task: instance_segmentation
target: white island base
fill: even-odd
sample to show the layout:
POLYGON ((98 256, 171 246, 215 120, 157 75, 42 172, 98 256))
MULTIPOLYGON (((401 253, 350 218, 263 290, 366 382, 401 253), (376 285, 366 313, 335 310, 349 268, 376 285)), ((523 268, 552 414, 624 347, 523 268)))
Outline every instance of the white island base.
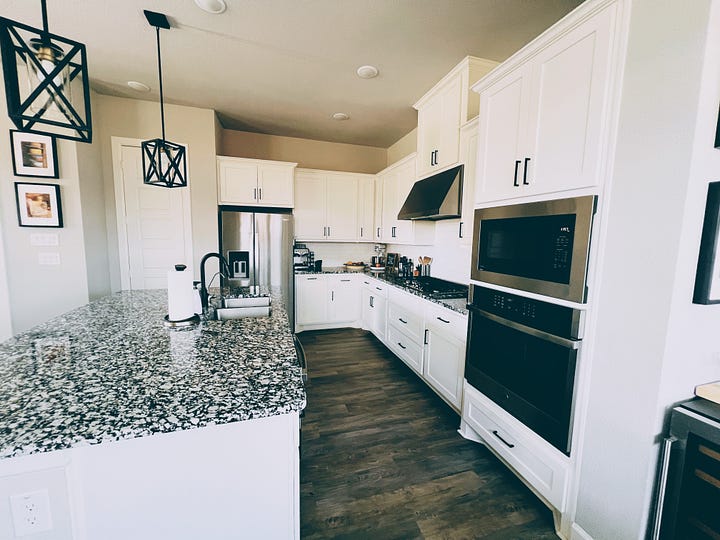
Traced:
POLYGON ((49 507, 51 530, 36 529, 31 538, 59 540, 154 540, 165 538, 176 540, 261 538, 266 539, 299 539, 299 413, 292 412, 269 417, 36 454, 0 460, 0 540, 18 538, 11 510, 11 498, 17 495, 34 494, 49 507))

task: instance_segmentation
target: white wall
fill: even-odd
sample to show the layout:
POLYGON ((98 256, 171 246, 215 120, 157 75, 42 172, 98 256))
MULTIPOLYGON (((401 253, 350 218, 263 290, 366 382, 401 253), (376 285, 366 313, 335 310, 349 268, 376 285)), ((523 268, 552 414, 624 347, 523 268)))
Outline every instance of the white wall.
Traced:
POLYGON ((2 230, 3 226, 2 219, 0 219, 0 343, 12 336, 12 324, 9 300, 9 294, 7 286, 6 271, 5 254, 2 230))
MULTIPOLYGON (((704 201, 701 173, 694 180, 691 165, 696 147, 711 149, 714 138, 703 132, 706 139, 695 141, 696 119, 713 124, 717 117, 717 92, 698 110, 698 104, 710 0, 687 2, 637 0, 632 3, 628 49, 623 85, 615 167, 608 200, 607 235, 600 264, 599 283, 594 295, 597 318, 588 403, 575 522, 595 540, 644 538, 652 490, 664 409, 674 401, 692 396, 693 386, 708 379, 708 354, 719 347, 708 334, 695 341, 701 331, 720 322, 717 308, 697 308, 690 304, 704 201), (687 370, 685 376, 672 378, 677 369, 687 370), (699 328, 688 334, 691 324, 699 328)), ((720 70, 716 60, 708 74, 716 86, 720 70)))

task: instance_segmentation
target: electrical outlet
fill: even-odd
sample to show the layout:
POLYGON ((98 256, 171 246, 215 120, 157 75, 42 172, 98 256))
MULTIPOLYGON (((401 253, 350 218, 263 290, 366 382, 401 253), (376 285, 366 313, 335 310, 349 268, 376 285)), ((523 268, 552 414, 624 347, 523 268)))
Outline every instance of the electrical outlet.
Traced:
POLYGON ((16 538, 53 530, 50 509, 48 490, 40 490, 38 491, 16 495, 10 497, 10 502, 14 528, 16 538))

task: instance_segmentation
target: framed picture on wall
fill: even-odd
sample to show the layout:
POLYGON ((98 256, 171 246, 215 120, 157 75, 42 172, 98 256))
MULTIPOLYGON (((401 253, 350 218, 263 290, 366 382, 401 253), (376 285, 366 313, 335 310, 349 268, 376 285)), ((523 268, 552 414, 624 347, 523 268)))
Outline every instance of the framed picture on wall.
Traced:
POLYGON ((53 227, 58 228, 63 227, 60 191, 60 186, 56 184, 43 184, 15 182, 15 190, 19 225, 23 227, 53 227))
POLYGON ((51 136, 24 132, 10 129, 11 149, 14 175, 25 177, 58 178, 59 174, 57 163, 56 140, 51 136))
POLYGON ((720 303, 720 189, 720 182, 713 182, 708 185, 708 189, 696 275, 693 302, 697 304, 711 304, 720 303))

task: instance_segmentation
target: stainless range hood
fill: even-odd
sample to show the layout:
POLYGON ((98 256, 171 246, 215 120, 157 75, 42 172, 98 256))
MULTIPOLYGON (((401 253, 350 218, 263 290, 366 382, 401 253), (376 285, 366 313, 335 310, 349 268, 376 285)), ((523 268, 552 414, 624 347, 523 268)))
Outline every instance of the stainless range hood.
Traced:
POLYGON ((461 214, 463 173, 463 164, 418 181, 414 184, 398 215, 398 219, 405 220, 435 220, 459 218, 461 214))

